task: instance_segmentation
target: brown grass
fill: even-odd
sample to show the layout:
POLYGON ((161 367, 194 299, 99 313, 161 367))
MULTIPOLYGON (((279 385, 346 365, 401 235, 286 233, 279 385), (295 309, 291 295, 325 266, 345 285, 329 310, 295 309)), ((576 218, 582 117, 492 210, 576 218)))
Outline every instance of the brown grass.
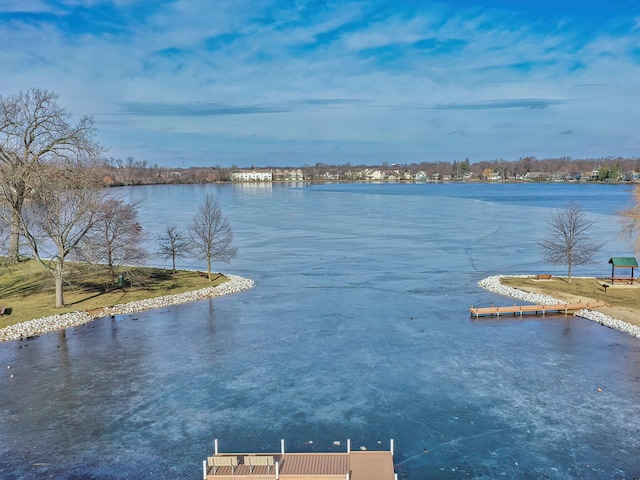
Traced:
POLYGON ((640 326, 640 278, 634 285, 620 284, 611 285, 605 290, 603 284, 610 284, 610 279, 584 278, 573 278, 570 284, 565 278, 554 277, 550 280, 537 280, 535 278, 505 277, 501 279, 503 284, 529 292, 546 294, 564 301, 571 302, 597 300, 605 302, 607 306, 599 308, 597 310, 624 321, 640 326))
POLYGON ((65 288, 65 308, 55 308, 55 294, 53 277, 34 261, 24 261, 17 265, 5 266, 0 273, 0 308, 5 307, 5 315, 0 317, 0 328, 32 319, 74 311, 88 311, 98 308, 166 295, 172 295, 217 285, 228 280, 223 274, 214 275, 213 282, 193 271, 178 271, 175 275, 169 270, 140 267, 128 267, 120 270, 126 280, 124 288, 114 288, 109 285, 110 279, 105 267, 93 267, 83 264, 69 264, 69 271, 65 288))

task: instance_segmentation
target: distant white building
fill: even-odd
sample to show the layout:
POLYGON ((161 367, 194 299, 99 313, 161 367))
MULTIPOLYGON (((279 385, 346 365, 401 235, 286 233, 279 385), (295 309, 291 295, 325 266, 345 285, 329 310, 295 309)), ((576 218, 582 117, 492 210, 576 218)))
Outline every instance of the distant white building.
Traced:
POLYGON ((378 181, 385 179, 384 173, 380 170, 376 170, 372 171, 368 170, 367 176, 366 178, 367 180, 378 181))
POLYGON ((423 171, 420 171, 416 173, 415 177, 415 181, 423 182, 428 180, 428 178, 427 174, 423 171))
POLYGON ((300 169, 294 169, 290 170, 284 170, 283 175, 283 179, 287 181, 300 181, 304 180, 304 175, 302 170, 300 169))
POLYGON ((246 170, 240 170, 236 171, 231 174, 231 181, 236 182, 269 182, 273 181, 273 177, 272 170, 260 169, 248 169, 246 170))

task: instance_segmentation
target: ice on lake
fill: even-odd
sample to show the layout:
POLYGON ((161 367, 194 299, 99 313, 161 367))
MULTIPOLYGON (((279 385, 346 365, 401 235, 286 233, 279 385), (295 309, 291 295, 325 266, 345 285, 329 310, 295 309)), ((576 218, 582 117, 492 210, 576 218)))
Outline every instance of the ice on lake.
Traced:
MULTIPOLYGON (((141 208, 146 229, 152 232, 171 222, 184 226, 205 193, 215 193, 232 225, 240 253, 232 263, 215 267, 256 280, 256 288, 234 296, 119 317, 100 319, 82 327, 29 340, 0 344, 0 477, 74 479, 201 478, 201 461, 212 452, 214 436, 225 451, 277 451, 283 437, 289 451, 344 450, 347 438, 369 449, 386 448, 391 437, 395 440, 397 470, 401 479, 450 478, 631 478, 640 476, 640 425, 640 340, 579 318, 556 316, 475 321, 469 317, 468 306, 511 301, 479 289, 478 280, 499 273, 563 273, 562 268, 544 263, 538 246, 551 213, 569 199, 577 199, 596 220, 595 233, 607 243, 595 265, 578 269, 575 274, 608 275, 608 257, 631 254, 615 214, 632 200, 629 187, 604 185, 265 185, 156 186, 113 189, 117 194, 142 200, 141 208)), ((185 260, 183 267, 202 268, 195 260, 185 260)))

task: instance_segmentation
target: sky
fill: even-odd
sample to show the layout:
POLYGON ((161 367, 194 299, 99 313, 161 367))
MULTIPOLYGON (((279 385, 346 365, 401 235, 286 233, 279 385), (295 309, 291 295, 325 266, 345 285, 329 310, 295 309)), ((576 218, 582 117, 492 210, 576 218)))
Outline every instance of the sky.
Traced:
POLYGON ((442 0, 335 0, 0 0, 0 95, 6 96, 35 87, 57 92, 59 103, 75 116, 93 115, 98 139, 107 149, 107 156, 123 159, 128 157, 162 166, 304 166, 318 163, 363 165, 464 160, 515 160, 526 156, 587 158, 640 156, 640 0, 442 0))

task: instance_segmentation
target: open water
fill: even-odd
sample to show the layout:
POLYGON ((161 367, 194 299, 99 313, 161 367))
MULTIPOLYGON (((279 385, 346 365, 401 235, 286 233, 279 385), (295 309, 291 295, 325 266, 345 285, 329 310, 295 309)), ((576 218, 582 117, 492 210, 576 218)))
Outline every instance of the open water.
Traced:
MULTIPOLYGON (((0 479, 197 479, 216 436, 223 451, 277 451, 282 437, 290 451, 342 450, 348 437, 354 448, 388 448, 389 438, 395 438, 397 470, 401 479, 595 478, 616 479, 640 477, 640 340, 580 318, 556 316, 474 321, 467 312, 470 305, 506 304, 511 301, 480 289, 476 282, 491 274, 564 273, 563 268, 543 262, 537 242, 544 238, 550 214, 572 198, 597 220, 592 232, 607 243, 595 265, 576 269, 575 274, 608 275, 608 257, 633 254, 629 243, 621 237, 617 212, 631 204, 631 187, 602 185, 415 184, 253 185, 154 186, 114 189, 112 193, 140 200, 144 225, 151 234, 170 222, 185 226, 205 194, 214 192, 233 227, 239 251, 232 263, 215 268, 256 280, 256 288, 233 296, 136 314, 97 320, 85 326, 32 339, 0 344, 0 479)), ((187 258, 181 266, 202 269, 203 265, 187 258)), ((151 264, 164 265, 162 260, 150 258, 151 264)))

